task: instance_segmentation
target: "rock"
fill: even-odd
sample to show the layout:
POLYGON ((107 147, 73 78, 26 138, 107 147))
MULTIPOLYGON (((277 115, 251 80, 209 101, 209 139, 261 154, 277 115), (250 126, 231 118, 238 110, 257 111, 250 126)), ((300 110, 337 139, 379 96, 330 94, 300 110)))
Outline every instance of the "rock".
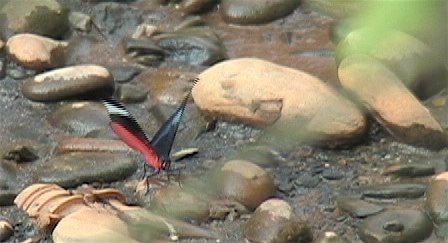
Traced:
POLYGON ((142 102, 146 99, 148 95, 148 91, 146 88, 133 85, 129 84, 124 84, 120 86, 119 86, 116 93, 118 99, 124 103, 137 103, 142 102))
POLYGON ((68 138, 61 141, 58 145, 57 150, 60 154, 64 153, 77 152, 128 152, 132 150, 130 147, 120 140, 105 139, 87 138, 76 137, 72 138, 68 138))
POLYGON ((384 210, 384 207, 379 206, 359 199, 346 197, 341 197, 337 198, 337 203, 338 207, 344 211, 347 211, 351 216, 356 217, 363 218, 372 215, 376 214, 384 210))
POLYGON ((37 70, 42 70, 60 66, 64 64, 64 52, 69 43, 62 41, 58 41, 42 36, 31 34, 17 34, 8 39, 6 46, 9 55, 17 62, 24 67, 37 70))
POLYGON ((219 189, 224 197, 231 198, 236 200, 249 208, 255 208, 268 198, 273 196, 274 194, 275 187, 273 179, 267 172, 252 162, 241 160, 233 160, 226 162, 220 170, 220 182, 219 189))
POLYGON ((85 32, 90 32, 90 31, 92 27, 92 20, 90 16, 85 14, 81 12, 75 12, 71 11, 68 16, 68 20, 70 24, 74 29, 85 32))
POLYGON ((8 160, 12 160, 16 162, 28 162, 36 160, 39 158, 36 151, 32 148, 29 147, 25 145, 16 145, 15 147, 3 154, 3 159, 8 160))
POLYGON ((400 164, 395 164, 388 166, 383 170, 383 174, 386 175, 392 175, 406 177, 412 177, 427 176, 432 175, 435 173, 435 169, 434 165, 429 164, 415 163, 398 163, 400 164))
POLYGON ((108 69, 111 73, 113 77, 115 82, 122 83, 128 82, 130 81, 136 76, 141 73, 143 69, 139 67, 130 65, 115 65, 117 66, 108 67, 108 69))
POLYGON ((84 135, 95 130, 99 130, 107 128, 109 129, 109 120, 108 115, 106 110, 102 105, 98 103, 88 102, 77 102, 73 103, 64 104, 54 111, 48 119, 51 125, 58 128, 63 129, 71 133, 80 135, 84 135))
POLYGON ((295 0, 264 0, 260 1, 242 0, 223 0, 221 3, 221 12, 223 19, 227 22, 237 24, 261 24, 275 20, 284 17, 288 15, 296 9, 300 2, 301 1, 295 0))
POLYGON ((298 242, 302 243, 307 242, 311 242, 312 238, 312 234, 310 229, 306 223, 299 220, 288 203, 279 199, 269 199, 261 204, 256 210, 246 224, 244 230, 245 237, 252 242, 264 242, 268 243, 281 242, 298 242))
POLYGON ((298 186, 302 186, 306 188, 314 188, 318 186, 321 181, 320 177, 316 175, 312 175, 311 173, 302 173, 304 174, 300 175, 294 183, 294 184, 298 186))
POLYGON ((348 243, 350 242, 347 238, 339 236, 335 232, 327 231, 314 242, 317 243, 348 243))
POLYGON ((213 219, 224 220, 232 222, 233 221, 240 216, 244 214, 249 214, 250 212, 245 206, 235 201, 231 200, 214 200, 212 203, 211 201, 209 218, 213 220, 213 219))
POLYGON ((7 189, 0 189, 0 206, 9 206, 13 205, 14 199, 17 196, 18 192, 17 190, 7 189))
POLYGON ((222 43, 217 43, 215 39, 219 39, 216 34, 209 29, 205 28, 200 28, 202 29, 201 33, 197 33, 197 31, 191 31, 191 28, 187 28, 176 32, 157 35, 152 39, 156 40, 157 44, 168 52, 168 58, 172 60, 186 63, 192 65, 211 65, 228 57, 222 43))
MULTIPOLYGON (((352 104, 320 80, 308 74, 289 68, 255 58, 240 58, 219 63, 201 73, 199 77, 200 81, 196 85, 192 92, 195 103, 207 114, 240 121, 255 126, 268 126, 278 124, 276 132, 283 131, 278 137, 284 137, 296 140, 305 137, 304 129, 309 136, 315 140, 334 143, 353 142, 363 136, 366 130, 366 121, 362 113, 352 104)), ((271 137, 277 134, 269 133, 271 137)))
POLYGON ((448 172, 444 172, 437 175, 430 183, 426 192, 426 196, 425 205, 428 213, 435 223, 439 224, 443 222, 448 222, 448 206, 446 198, 448 197, 448 172))
POLYGON ((4 242, 8 240, 14 233, 14 229, 10 222, 6 221, 8 220, 0 219, 0 242, 4 242))
POLYGON ((37 170, 37 177, 39 182, 48 183, 54 183, 64 187, 73 187, 85 183, 100 181, 101 182, 109 182, 123 179, 132 174, 137 168, 136 162, 124 154, 112 153, 104 153, 98 152, 84 153, 78 152, 80 153, 69 153, 53 157, 37 170))
POLYGON ((444 242, 448 241, 448 223, 442 223, 436 226, 435 232, 438 238, 444 241, 444 242))
POLYGON ((5 0, 2 7, 0 10, 0 27, 3 37, 9 37, 16 33, 30 33, 57 38, 62 37, 68 28, 67 15, 67 11, 58 1, 54 0, 31 1, 27 0, 5 0))
POLYGON ((216 0, 185 0, 181 2, 180 6, 179 6, 181 11, 187 15, 190 14, 194 14, 201 13, 209 9, 215 5, 218 1, 216 0))
POLYGON ((112 95, 114 88, 114 83, 111 75, 107 69, 103 67, 95 65, 77 65, 79 66, 74 66, 57 69, 40 74, 25 82, 22 88, 22 92, 24 96, 34 101, 56 101, 74 98, 99 98, 112 95))
POLYGON ((364 55, 356 55, 345 58, 341 63, 338 72, 341 84, 346 89, 355 94, 374 116, 376 120, 380 123, 399 141, 409 144, 434 149, 441 149, 447 145, 447 139, 443 130, 437 121, 433 118, 431 114, 410 92, 396 75, 383 65, 374 59, 364 55))
POLYGON ((328 180, 339 180, 343 178, 344 178, 344 173, 339 170, 335 168, 327 168, 322 171, 322 177, 328 180))
POLYGON ((71 242, 75 241, 80 242, 127 242, 134 243, 138 242, 130 236, 126 223, 121 220, 115 215, 105 210, 101 210, 94 208, 84 208, 73 213, 62 219, 57 225, 52 234, 54 242, 71 242))
POLYGON ((15 198, 18 192, 18 188, 19 183, 17 177, 18 179, 18 174, 15 168, 15 166, 13 166, 9 163, 0 160, 0 206, 9 206, 13 205, 14 198, 15 198))
POLYGON ((368 55, 374 58, 386 66, 408 87, 421 99, 426 99, 438 93, 447 86, 446 75, 443 65, 431 48, 421 41, 412 36, 400 31, 390 31, 382 32, 366 28, 361 28, 350 33, 346 37, 337 47, 337 57, 338 63, 345 58, 354 55, 368 55))
POLYGON ((398 209, 396 210, 390 210, 371 217, 365 220, 360 228, 359 233, 360 238, 365 242, 373 243, 388 242, 401 242, 412 243, 419 242, 430 236, 433 228, 432 224, 428 217, 423 212, 410 209, 398 209))
POLYGON ((187 189, 183 186, 179 187, 177 183, 163 188, 155 193, 152 197, 150 204, 150 209, 156 212, 160 212, 161 214, 168 215, 174 218, 181 219, 203 220, 208 218, 209 214, 209 202, 210 198, 204 192, 200 192, 192 189, 191 187, 187 189))
POLYGON ((416 198, 420 197, 425 193, 427 186, 426 184, 416 183, 399 183, 395 184, 386 184, 374 185, 368 186, 361 188, 361 192, 364 196, 369 197, 386 199, 395 198, 416 198))

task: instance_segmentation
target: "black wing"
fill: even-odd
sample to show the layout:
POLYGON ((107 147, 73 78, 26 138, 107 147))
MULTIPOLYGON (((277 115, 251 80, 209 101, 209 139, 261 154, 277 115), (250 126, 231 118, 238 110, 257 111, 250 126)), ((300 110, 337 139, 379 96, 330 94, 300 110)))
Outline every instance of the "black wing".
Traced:
POLYGON ((123 126, 133 134, 141 140, 149 144, 149 141, 146 135, 140 126, 135 119, 125 107, 118 101, 113 98, 103 98, 102 101, 103 104, 106 108, 108 112, 111 122, 115 122, 123 126))
MULTIPOLYGON (((176 110, 162 126, 156 133, 151 141, 152 146, 160 157, 165 160, 169 160, 169 156, 176 134, 186 106, 188 100, 191 94, 191 89, 176 110)), ((197 77, 193 82, 193 87, 198 81, 197 77)))

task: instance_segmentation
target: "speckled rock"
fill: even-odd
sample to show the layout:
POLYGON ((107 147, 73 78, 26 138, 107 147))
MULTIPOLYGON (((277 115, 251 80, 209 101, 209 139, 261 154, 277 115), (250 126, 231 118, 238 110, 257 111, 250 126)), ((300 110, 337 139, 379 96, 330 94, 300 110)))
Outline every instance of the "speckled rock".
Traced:
POLYGON ((107 69, 103 67, 95 65, 77 65, 79 66, 74 66, 62 68, 50 71, 37 75, 33 78, 25 82, 22 88, 23 95, 33 101, 57 101, 66 99, 81 98, 97 98, 109 96, 113 93, 114 87, 113 78, 107 69))
POLYGON ((410 243, 419 242, 429 237, 433 229, 432 221, 422 212, 410 209, 384 211, 383 213, 367 218, 360 228, 359 233, 361 240, 368 243, 376 243, 395 242, 410 243))
POLYGON ((261 204, 256 210, 246 224, 244 230, 245 237, 252 242, 274 243, 289 242, 296 242, 300 243, 311 242, 312 238, 312 234, 309 228, 305 222, 301 222, 294 213, 290 205, 285 201, 278 199, 269 199, 261 204))
POLYGON ((255 208, 268 198, 273 196, 275 187, 272 176, 260 167, 251 162, 242 160, 233 160, 226 162, 220 170, 220 190, 223 196, 234 199, 246 206, 250 208, 255 208))
POLYGON ((57 38, 62 36, 68 28, 67 13, 68 12, 57 0, 42 0, 38 1, 20 0, 7 0, 2 2, 3 6, 0 10, 0 28, 4 37, 9 37, 15 33, 32 33, 57 38))
POLYGON ((55 67, 60 66, 64 63, 64 51, 68 44, 66 41, 58 41, 42 36, 31 34, 17 34, 8 39, 6 46, 9 55, 17 62, 21 65, 28 68, 38 70, 42 70, 55 67))
POLYGON ((100 130, 105 128, 109 128, 109 120, 107 112, 104 107, 100 103, 88 102, 76 102, 62 105, 53 112, 48 119, 51 125, 65 130, 69 132, 81 135, 85 135, 95 130, 100 130))
POLYGON ((259 1, 243 0, 223 0, 221 3, 221 12, 223 19, 227 22, 237 24, 260 24, 275 20, 286 16, 293 12, 296 7, 300 4, 300 0, 263 0, 259 1))
POLYGON ((413 145, 434 149, 441 149, 447 145, 447 137, 440 125, 431 114, 406 87, 397 76, 381 63, 370 57, 363 55, 356 55, 345 58, 341 63, 339 67, 338 73, 340 81, 343 87, 356 95, 362 103, 385 128, 399 141, 413 145))
POLYGON ((112 153, 104 153, 98 152, 84 153, 78 152, 80 153, 69 153, 56 156, 45 162, 45 164, 37 170, 37 177, 39 182, 48 183, 54 183, 64 187, 71 187, 91 182, 109 182, 123 179, 132 174, 137 168, 136 162, 124 154, 112 153))
POLYGON ((448 222, 448 206, 447 202, 448 192, 448 172, 446 172, 436 175, 429 185, 426 194, 426 198, 425 202, 427 211, 433 220, 438 224, 444 222, 448 222))
POLYGON ((363 136, 366 129, 366 121, 362 113, 350 102, 320 80, 306 73, 259 59, 253 58, 240 58, 219 63, 201 73, 199 77, 200 81, 196 85, 192 93, 195 102, 201 110, 211 115, 239 121, 256 126, 266 126, 277 124, 281 131, 287 129, 286 136, 292 136, 296 133, 290 131, 300 131, 297 136, 303 136, 303 129, 311 137, 336 143, 356 140, 363 136))

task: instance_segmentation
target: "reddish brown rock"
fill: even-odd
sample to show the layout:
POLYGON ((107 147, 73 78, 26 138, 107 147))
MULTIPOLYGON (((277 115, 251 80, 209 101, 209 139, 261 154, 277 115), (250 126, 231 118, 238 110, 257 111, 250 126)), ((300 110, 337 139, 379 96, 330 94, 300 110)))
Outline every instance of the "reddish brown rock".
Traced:
POLYGON ((421 146, 433 149, 440 149, 446 146, 447 142, 446 135, 441 127, 431 114, 406 87, 396 75, 378 61, 365 55, 356 55, 345 58, 339 66, 339 75, 340 81, 344 88, 355 94, 379 122, 399 141, 417 146, 421 146))
POLYGON ((364 116, 353 104, 320 80, 306 73, 255 58, 242 58, 222 62, 206 70, 199 75, 200 80, 193 90, 193 98, 200 109, 211 115, 239 121, 256 126, 267 126, 287 122, 301 125, 306 131, 329 140, 347 139, 356 140, 365 133, 366 123, 364 116))
POLYGON ((64 61, 64 51, 68 45, 68 43, 63 41, 58 41, 42 36, 31 34, 19 34, 8 39, 6 46, 8 53, 16 62, 25 67, 37 70, 42 70, 63 65, 64 61))

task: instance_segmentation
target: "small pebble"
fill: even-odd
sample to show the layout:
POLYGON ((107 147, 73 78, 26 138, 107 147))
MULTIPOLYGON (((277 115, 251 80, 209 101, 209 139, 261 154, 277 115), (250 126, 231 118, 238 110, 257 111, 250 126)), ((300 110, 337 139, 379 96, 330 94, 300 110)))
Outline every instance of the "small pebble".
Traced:
POLYGON ((88 32, 91 30, 92 26, 92 20, 90 16, 85 14, 81 12, 75 12, 71 11, 69 14, 68 19, 71 26, 77 30, 83 31, 84 32, 88 32))
POLYGON ((12 225, 6 220, 0 220, 0 242, 3 242, 9 239, 14 233, 14 229, 12 225))

